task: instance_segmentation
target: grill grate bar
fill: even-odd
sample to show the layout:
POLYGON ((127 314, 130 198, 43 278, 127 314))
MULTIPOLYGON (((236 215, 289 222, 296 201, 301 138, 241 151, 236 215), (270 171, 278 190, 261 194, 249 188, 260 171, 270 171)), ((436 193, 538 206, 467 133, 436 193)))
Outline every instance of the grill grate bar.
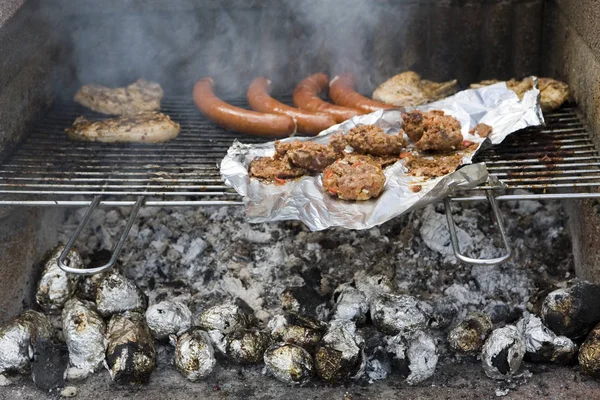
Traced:
MULTIPOLYGON (((182 130, 177 140, 162 144, 111 144, 74 142, 67 139, 64 131, 80 114, 92 119, 106 118, 70 102, 58 102, 34 129, 11 158, 0 164, 0 205, 85 206, 90 204, 94 196, 103 195, 101 206, 132 206, 138 196, 146 196, 145 206, 241 205, 240 198, 221 181, 218 166, 234 139, 246 143, 264 143, 267 139, 225 131, 203 118, 192 102, 185 98, 171 98, 163 99, 163 111, 181 124, 182 130)), ((549 192, 575 188, 585 189, 600 186, 600 158, 574 106, 567 106, 545 116, 546 126, 538 128, 529 128, 510 136, 505 142, 478 155, 475 161, 486 163, 489 171, 504 182, 509 190, 518 189, 543 190, 546 196, 567 195, 549 192)), ((463 194, 461 198, 478 198, 474 191, 463 194)), ((510 199, 514 196, 509 193, 498 196, 499 200, 510 199)), ((246 107, 245 101, 236 101, 232 104, 246 107)), ((288 97, 280 100, 288 103, 292 100, 288 97)), ((595 193, 577 193, 578 197, 595 193)), ((484 185, 476 189, 490 188, 484 185)))

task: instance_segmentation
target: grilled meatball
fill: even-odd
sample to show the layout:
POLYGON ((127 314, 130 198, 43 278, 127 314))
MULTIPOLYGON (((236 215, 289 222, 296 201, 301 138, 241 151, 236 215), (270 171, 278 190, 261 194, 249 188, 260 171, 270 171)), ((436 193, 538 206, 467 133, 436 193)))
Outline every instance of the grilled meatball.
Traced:
POLYGON ((416 110, 409 113, 403 113, 403 127, 409 137, 416 143, 415 148, 422 151, 428 150, 439 151, 445 151, 456 150, 461 146, 463 139, 460 122, 454 117, 447 115, 441 110, 436 110, 425 112, 416 110))
POLYGON ((281 158, 263 157, 258 158, 252 161, 249 168, 250 176, 260 178, 271 180, 289 179, 302 176, 308 173, 306 169, 295 167, 291 165, 287 156, 281 158))
POLYGON ((391 135, 385 134, 381 128, 375 125, 362 125, 351 129, 345 137, 346 141, 356 152, 378 156, 393 155, 399 155, 406 144, 401 132, 399 135, 391 135))
POLYGON ((379 196, 385 184, 385 176, 381 168, 374 164, 368 162, 354 161, 345 158, 335 162, 326 168, 323 174, 323 185, 326 191, 331 195, 337 195, 340 199, 347 200, 366 200, 379 196))
POLYGON ((285 142, 275 141, 276 157, 282 157, 287 156, 290 162, 293 166, 310 170, 316 172, 321 172, 329 165, 333 163, 336 159, 341 158, 343 154, 336 151, 333 147, 313 142, 305 142, 299 141, 285 142))

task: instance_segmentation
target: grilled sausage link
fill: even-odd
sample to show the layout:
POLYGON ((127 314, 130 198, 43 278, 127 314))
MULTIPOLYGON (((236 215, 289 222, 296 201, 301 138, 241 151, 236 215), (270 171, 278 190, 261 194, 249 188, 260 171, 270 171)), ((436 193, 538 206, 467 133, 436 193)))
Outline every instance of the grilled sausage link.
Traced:
POLYGON ((214 82, 209 76, 201 79, 195 84, 193 92, 194 102, 203 114, 218 125, 226 129, 242 133, 259 136, 276 137, 286 137, 296 132, 296 123, 291 117, 281 114, 270 114, 253 111, 248 110, 234 106, 223 101, 215 95, 213 90, 214 82))
POLYGON ((354 108, 368 113, 383 109, 387 109, 394 108, 394 106, 375 101, 361 95, 354 90, 354 80, 352 74, 346 73, 335 77, 329 84, 329 95, 335 104, 342 106, 354 108))
POLYGON ((342 122, 355 116, 364 113, 358 110, 331 104, 320 99, 318 95, 327 89, 329 80, 327 75, 323 73, 316 73, 306 78, 300 82, 294 91, 293 98, 294 105, 299 108, 315 112, 322 112, 333 116, 337 122, 342 122))
POLYGON ((336 124, 335 119, 330 115, 323 113, 316 113, 291 107, 272 98, 269 93, 270 81, 263 77, 259 77, 254 80, 249 87, 247 93, 247 99, 251 107, 255 110, 261 112, 283 114, 287 115, 295 120, 298 126, 298 131, 307 134, 315 135, 331 126, 336 124))

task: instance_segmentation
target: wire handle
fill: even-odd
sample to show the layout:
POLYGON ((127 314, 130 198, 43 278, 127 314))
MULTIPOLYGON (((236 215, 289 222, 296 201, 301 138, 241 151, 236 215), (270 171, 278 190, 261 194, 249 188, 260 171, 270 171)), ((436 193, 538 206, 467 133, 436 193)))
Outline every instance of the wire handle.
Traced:
POLYGON ((83 217, 77 228, 66 245, 59 257, 58 262, 59 268, 68 273, 83 275, 91 275, 99 273, 112 268, 115 264, 131 228, 143 203, 144 196, 139 196, 136 201, 128 218, 125 228, 113 250, 111 257, 107 264, 99 267, 91 268, 74 268, 64 264, 68 255, 82 231, 89 221, 94 211, 100 203, 101 196, 95 196, 92 202, 83 217))
POLYGON ((468 257, 460 253, 458 239, 450 205, 450 200, 447 196, 444 200, 447 221, 454 253, 457 258, 465 263, 491 266, 499 264, 511 258, 512 252, 506 233, 501 212, 495 198, 490 190, 486 190, 486 196, 494 213, 499 230, 506 250, 506 254, 498 258, 484 259, 479 259, 468 257))

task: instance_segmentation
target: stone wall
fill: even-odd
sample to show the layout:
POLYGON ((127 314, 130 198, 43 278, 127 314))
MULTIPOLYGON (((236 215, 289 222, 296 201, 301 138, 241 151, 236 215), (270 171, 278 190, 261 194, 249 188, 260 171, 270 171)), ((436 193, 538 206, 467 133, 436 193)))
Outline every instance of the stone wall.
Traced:
MULTIPOLYGON (((547 1, 545 9, 542 66, 542 74, 565 80, 570 85, 574 99, 582 111, 597 146, 600 146, 600 6, 596 0, 553 0, 547 1)), ((600 205, 599 200, 565 201, 570 218, 576 268, 577 276, 600 283, 600 205)))

